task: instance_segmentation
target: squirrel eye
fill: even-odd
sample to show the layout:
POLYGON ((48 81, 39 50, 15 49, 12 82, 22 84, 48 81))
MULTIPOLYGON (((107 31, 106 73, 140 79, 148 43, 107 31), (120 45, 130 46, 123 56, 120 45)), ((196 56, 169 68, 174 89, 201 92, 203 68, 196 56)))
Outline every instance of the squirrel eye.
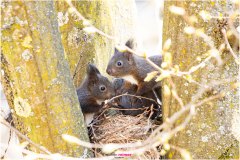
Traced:
POLYGON ((122 61, 117 61, 116 65, 119 67, 123 66, 122 65, 122 61))
POLYGON ((99 88, 101 92, 104 92, 106 89, 107 88, 103 85, 102 84, 99 88))

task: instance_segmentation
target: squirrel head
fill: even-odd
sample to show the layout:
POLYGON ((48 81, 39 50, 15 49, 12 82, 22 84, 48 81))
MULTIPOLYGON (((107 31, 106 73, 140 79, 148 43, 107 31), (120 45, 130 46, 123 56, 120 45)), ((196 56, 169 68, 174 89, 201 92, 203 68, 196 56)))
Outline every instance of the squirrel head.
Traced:
POLYGON ((114 88, 112 83, 107 79, 109 78, 104 77, 99 71, 93 64, 89 64, 87 68, 87 83, 88 89, 90 92, 90 94, 98 100, 102 100, 102 101, 113 97, 115 94, 114 88))
MULTIPOLYGON (((128 75, 130 70, 133 69, 134 63, 135 65, 133 54, 127 51, 119 51, 116 47, 115 50, 114 54, 110 60, 108 64, 108 66, 106 72, 110 75, 116 77, 122 77, 126 75, 128 75)), ((133 49, 134 45, 134 43, 133 39, 129 39, 126 43, 125 45, 131 49, 133 49)))

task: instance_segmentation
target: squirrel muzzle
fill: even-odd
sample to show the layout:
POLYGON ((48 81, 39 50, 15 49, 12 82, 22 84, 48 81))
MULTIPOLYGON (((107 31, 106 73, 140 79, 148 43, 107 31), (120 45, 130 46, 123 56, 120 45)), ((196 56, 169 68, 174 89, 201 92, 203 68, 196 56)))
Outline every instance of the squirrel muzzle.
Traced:
POLYGON ((115 74, 116 70, 114 69, 107 68, 106 72, 110 75, 113 76, 115 74))

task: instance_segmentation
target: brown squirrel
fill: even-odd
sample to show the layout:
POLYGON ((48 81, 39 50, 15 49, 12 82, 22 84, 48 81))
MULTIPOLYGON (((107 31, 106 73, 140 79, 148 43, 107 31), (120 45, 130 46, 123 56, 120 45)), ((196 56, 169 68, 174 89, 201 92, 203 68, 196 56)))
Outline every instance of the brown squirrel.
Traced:
POLYGON ((81 85, 77 90, 77 93, 80 104, 86 123, 89 124, 89 122, 92 118, 93 115, 101 109, 105 100, 111 98, 115 95, 114 89, 112 83, 107 79, 109 78, 104 77, 94 65, 90 64, 89 64, 87 68, 87 75, 85 79, 81 85))
MULTIPOLYGON (((155 101, 152 101, 147 99, 134 97, 126 95, 120 97, 114 102, 116 102, 118 106, 117 106, 124 115, 130 115, 135 116, 142 113, 148 108, 149 109, 153 105, 151 119, 153 119, 158 118, 161 113, 161 107, 157 102, 157 100, 152 90, 150 90, 142 95, 141 97, 149 98, 155 101)), ((116 96, 119 95, 126 93, 133 95, 136 93, 137 89, 137 85, 131 83, 121 78, 117 78, 113 80, 114 89, 115 89, 116 96)))
MULTIPOLYGON (((110 60, 108 64, 107 70, 106 70, 109 75, 119 78, 122 78, 138 86, 137 90, 136 95, 141 95, 152 90, 154 88, 161 85, 159 83, 155 82, 155 78, 148 82, 145 82, 144 79, 146 78, 147 74, 153 71, 156 71, 156 69, 148 63, 146 59, 144 58, 131 53, 128 51, 121 52, 115 48, 115 50, 114 54, 110 60)), ((155 55, 157 56, 152 56, 148 58, 156 64, 156 65, 160 66, 162 62, 162 56, 160 55, 155 55)), ((134 47, 134 43, 133 39, 131 39, 127 41, 125 45, 130 48, 133 49, 134 47)))

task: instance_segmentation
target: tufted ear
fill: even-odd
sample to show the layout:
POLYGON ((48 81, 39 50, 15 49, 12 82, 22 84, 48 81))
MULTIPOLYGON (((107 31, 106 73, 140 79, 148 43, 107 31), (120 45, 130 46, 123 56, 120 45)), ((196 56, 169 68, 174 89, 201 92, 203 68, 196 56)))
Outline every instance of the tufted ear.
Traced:
POLYGON ((87 71, 88 75, 96 74, 94 75, 99 74, 100 74, 99 70, 95 67, 96 66, 92 64, 88 64, 87 71))
POLYGON ((114 54, 117 54, 119 52, 117 48, 114 49, 114 54))
POLYGON ((91 83, 96 83, 98 79, 98 74, 100 74, 99 70, 92 64, 88 64, 87 70, 87 74, 88 78, 91 83))
POLYGON ((134 49, 136 45, 134 40, 135 39, 131 38, 125 43, 126 46, 132 49, 134 49))

